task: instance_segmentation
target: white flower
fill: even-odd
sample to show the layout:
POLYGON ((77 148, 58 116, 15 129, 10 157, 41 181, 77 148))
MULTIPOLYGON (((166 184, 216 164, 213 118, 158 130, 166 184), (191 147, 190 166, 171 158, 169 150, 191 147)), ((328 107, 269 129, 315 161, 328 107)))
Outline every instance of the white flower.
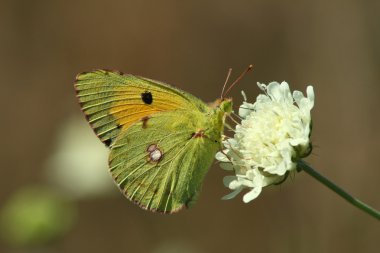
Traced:
POLYGON ((221 151, 216 154, 216 159, 221 162, 221 167, 227 170, 234 170, 236 176, 228 176, 224 178, 224 184, 234 191, 224 197, 224 199, 229 199, 234 197, 245 188, 252 189, 242 197, 246 203, 254 199, 260 194, 263 187, 281 182, 285 179, 289 172, 295 170, 297 160, 306 156, 311 152, 311 144, 309 139, 311 132, 311 118, 310 111, 314 105, 314 93, 312 85, 307 87, 307 98, 299 91, 295 91, 291 94, 288 84, 285 82, 280 83, 273 82, 268 85, 258 83, 259 88, 265 93, 258 96, 254 104, 248 103, 243 91, 244 101, 239 110, 239 115, 242 119, 241 123, 236 126, 234 137, 224 141, 225 150, 221 151))

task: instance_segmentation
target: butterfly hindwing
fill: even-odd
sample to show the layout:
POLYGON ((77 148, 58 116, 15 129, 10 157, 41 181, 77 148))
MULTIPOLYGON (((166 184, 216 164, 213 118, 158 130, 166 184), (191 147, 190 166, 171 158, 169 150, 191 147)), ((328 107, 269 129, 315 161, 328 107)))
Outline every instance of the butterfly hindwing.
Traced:
POLYGON ((126 129, 136 122, 151 115, 159 112, 175 110, 186 110, 205 111, 206 107, 203 102, 191 95, 180 90, 160 82, 144 78, 131 75, 124 75, 118 72, 101 70, 83 73, 78 75, 75 84, 77 95, 82 109, 86 116, 88 121, 101 141, 109 147, 114 141, 122 129, 126 129))
POLYGON ((109 161, 110 171, 115 181, 123 193, 130 199, 145 209, 167 213, 175 212, 189 205, 195 201, 205 175, 213 160, 215 153, 221 145, 214 140, 195 133, 208 126, 206 114, 184 110, 175 111, 163 112, 153 115, 147 120, 138 122, 129 127, 126 131, 120 133, 120 135, 111 146, 111 151, 109 161))

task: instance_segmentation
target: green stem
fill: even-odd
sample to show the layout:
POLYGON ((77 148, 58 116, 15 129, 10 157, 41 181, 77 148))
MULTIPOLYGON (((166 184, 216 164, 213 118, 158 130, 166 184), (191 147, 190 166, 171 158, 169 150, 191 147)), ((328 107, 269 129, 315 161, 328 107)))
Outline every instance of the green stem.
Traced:
POLYGON ((355 198, 326 178, 320 174, 305 162, 301 160, 299 160, 297 164, 297 169, 305 171, 308 174, 323 184, 327 187, 332 190, 343 198, 350 203, 368 214, 372 216, 378 220, 380 220, 380 212, 355 198))

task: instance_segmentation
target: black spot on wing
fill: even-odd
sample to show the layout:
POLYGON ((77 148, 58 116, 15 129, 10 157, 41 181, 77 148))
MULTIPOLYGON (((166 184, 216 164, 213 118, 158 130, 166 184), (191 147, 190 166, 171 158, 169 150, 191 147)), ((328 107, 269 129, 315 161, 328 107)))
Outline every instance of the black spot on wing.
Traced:
POLYGON ((153 100, 152 93, 148 91, 144 91, 146 92, 141 93, 141 97, 142 101, 146 104, 152 104, 153 100))

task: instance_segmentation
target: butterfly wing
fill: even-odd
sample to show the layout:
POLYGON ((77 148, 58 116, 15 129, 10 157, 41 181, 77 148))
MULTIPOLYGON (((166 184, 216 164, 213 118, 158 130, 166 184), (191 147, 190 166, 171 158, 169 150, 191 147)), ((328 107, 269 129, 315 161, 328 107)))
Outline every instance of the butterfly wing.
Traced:
POLYGON ((203 112, 209 109, 203 102, 191 95, 168 85, 157 81, 131 75, 124 75, 118 72, 101 70, 83 73, 78 75, 75 83, 75 87, 81 107, 88 121, 101 141, 108 146, 111 145, 122 129, 126 129, 136 122, 142 119, 146 119, 151 115, 160 112, 174 110, 194 110, 203 112))
POLYGON ((122 192, 131 200, 144 209, 166 213, 172 213, 190 205, 196 200, 204 177, 214 158, 215 153, 220 147, 220 139, 221 131, 212 136, 203 135, 202 129, 211 127, 207 114, 185 110, 177 110, 154 114, 148 121, 136 123, 120 134, 111 148, 109 163, 111 174, 122 192))
POLYGON ((222 116, 211 116, 211 109, 205 104, 194 96, 160 82, 140 77, 102 70, 98 70, 93 72, 78 74, 75 86, 80 104, 90 124, 98 136, 111 150, 109 160, 111 174, 123 193, 130 199, 145 209, 167 213, 172 213, 192 204, 196 199, 204 177, 214 158, 215 153, 220 147, 221 132, 223 127, 222 116))

